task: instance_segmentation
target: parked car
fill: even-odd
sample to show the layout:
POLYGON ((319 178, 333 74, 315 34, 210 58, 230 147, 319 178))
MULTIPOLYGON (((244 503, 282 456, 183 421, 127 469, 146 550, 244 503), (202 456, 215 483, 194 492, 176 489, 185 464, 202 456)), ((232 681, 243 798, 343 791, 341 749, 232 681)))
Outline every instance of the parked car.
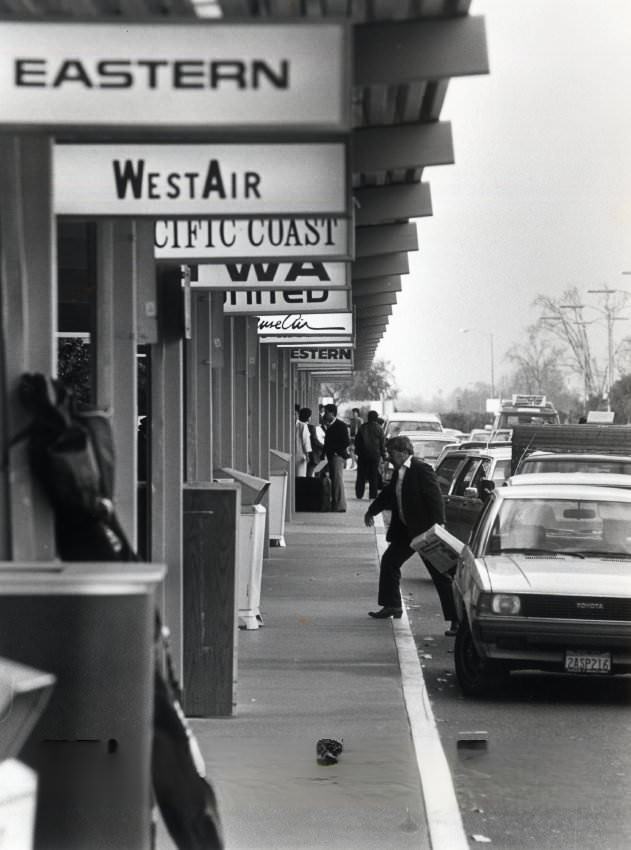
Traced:
POLYGON ((520 486, 536 484, 565 484, 616 487, 626 489, 631 489, 631 475, 613 473, 587 472, 545 472, 536 473, 524 473, 511 476, 505 483, 510 486, 520 486))
POLYGON ((580 484, 532 484, 496 488, 488 501, 470 542, 458 558, 454 579, 454 594, 459 623, 455 646, 455 667, 459 686, 465 695, 481 695, 513 669, 536 669, 598 677, 631 671, 631 493, 628 489, 580 484))
POLYGON ((436 468, 436 473, 444 501, 447 530, 464 542, 468 541, 471 532, 484 506, 484 491, 490 486, 483 482, 491 481, 496 485, 503 483, 510 475, 511 448, 506 443, 495 447, 467 449, 460 446, 441 456, 436 468))
POLYGON ((523 457, 517 464, 515 474, 538 473, 548 472, 555 473, 583 472, 588 473, 611 473, 631 475, 631 456, 625 455, 598 454, 592 453, 571 453, 535 451, 523 457))
POLYGON ((422 431, 443 432, 442 424, 439 416, 435 413, 419 412, 411 412, 397 411, 387 415, 384 431, 386 439, 390 437, 397 436, 404 433, 408 436, 410 432, 417 431, 422 431))
POLYGON ((453 440, 449 435, 433 431, 411 431, 409 432, 401 432, 400 436, 405 436, 409 438, 414 448, 415 455, 431 465, 435 466, 443 448, 447 445, 453 445, 453 440))

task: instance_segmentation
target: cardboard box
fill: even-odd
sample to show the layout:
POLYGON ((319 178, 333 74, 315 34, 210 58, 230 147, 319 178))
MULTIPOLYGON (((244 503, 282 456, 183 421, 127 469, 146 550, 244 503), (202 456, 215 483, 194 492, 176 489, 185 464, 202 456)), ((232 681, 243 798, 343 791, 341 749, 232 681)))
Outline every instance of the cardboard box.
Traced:
POLYGON ((410 546, 442 573, 455 569, 457 560, 463 549, 465 544, 438 524, 434 524, 430 529, 411 540, 410 546))

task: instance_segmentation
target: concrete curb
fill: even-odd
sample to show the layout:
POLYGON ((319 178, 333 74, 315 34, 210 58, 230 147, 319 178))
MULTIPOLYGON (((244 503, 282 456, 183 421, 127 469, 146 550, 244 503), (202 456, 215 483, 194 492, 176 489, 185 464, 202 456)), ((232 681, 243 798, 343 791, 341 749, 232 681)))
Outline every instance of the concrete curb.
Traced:
MULTIPOLYGON (((464 828, 449 766, 439 736, 425 683, 416 645, 412 635, 405 606, 401 620, 392 620, 401 676, 404 699, 414 746, 426 814, 431 850, 468 850, 469 846, 464 828)), ((375 519, 376 542, 379 560, 387 546, 382 516, 378 515, 375 519)))

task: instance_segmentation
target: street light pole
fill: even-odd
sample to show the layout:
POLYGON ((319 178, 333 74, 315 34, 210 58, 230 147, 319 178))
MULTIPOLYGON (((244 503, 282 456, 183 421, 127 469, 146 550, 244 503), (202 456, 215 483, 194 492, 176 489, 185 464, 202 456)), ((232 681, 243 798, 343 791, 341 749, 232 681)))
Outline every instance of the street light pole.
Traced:
POLYGON ((493 333, 473 328, 460 328, 459 333, 467 333, 471 332, 478 333, 482 335, 488 336, 490 347, 490 392, 491 398, 495 398, 495 379, 494 356, 494 340, 493 333))

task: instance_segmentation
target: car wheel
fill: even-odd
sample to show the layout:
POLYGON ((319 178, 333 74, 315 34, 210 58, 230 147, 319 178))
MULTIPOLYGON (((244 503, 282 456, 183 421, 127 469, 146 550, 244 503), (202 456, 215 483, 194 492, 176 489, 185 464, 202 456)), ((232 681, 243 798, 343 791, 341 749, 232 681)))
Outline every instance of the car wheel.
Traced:
POLYGON ((456 675, 460 688, 465 696, 482 696, 489 692, 494 684, 497 684, 497 676, 489 663, 481 657, 475 646, 469 625, 465 618, 460 622, 456 636, 454 654, 456 675))

